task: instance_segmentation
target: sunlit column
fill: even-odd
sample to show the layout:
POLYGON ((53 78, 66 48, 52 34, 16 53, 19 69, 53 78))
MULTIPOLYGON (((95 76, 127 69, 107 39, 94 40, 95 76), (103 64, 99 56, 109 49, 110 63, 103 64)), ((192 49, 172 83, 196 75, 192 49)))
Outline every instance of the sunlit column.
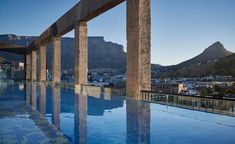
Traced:
POLYGON ((150 142, 150 120, 151 116, 150 109, 150 104, 148 103, 144 103, 139 101, 135 101, 131 99, 132 100, 128 99, 126 101, 127 123, 126 121, 127 129, 127 143, 130 144, 149 144, 150 142))
POLYGON ((75 64, 74 68, 75 80, 75 85, 85 84, 86 86, 87 82, 87 78, 88 62, 88 55, 87 57, 88 49, 88 45, 87 28, 87 23, 85 22, 79 22, 75 27, 75 64))
POLYGON ((127 96, 130 96, 139 97, 140 95, 141 90, 150 90, 151 88, 151 65, 150 61, 151 55, 150 49, 151 45, 151 28, 150 5, 150 0, 127 0, 127 55, 127 83, 126 81, 127 89, 127 96))
POLYGON ((32 51, 32 67, 31 71, 32 81, 37 81, 37 51, 32 51))
POLYGON ((60 116, 61 100, 61 96, 60 87, 56 85, 54 86, 52 86, 52 124, 59 129, 60 129, 60 116))
POLYGON ((46 47, 47 46, 43 45, 41 47, 40 45, 39 52, 39 58, 40 62, 39 69, 39 80, 42 81, 46 81, 46 47))
POLYGON ((61 70, 61 37, 53 37, 52 44, 53 44, 52 53, 52 82, 57 83, 58 83, 62 80, 60 78, 61 76, 61 72, 60 74, 61 70))
POLYGON ((31 57, 30 54, 27 54, 25 57, 25 74, 26 80, 30 80, 31 79, 30 66, 31 57))

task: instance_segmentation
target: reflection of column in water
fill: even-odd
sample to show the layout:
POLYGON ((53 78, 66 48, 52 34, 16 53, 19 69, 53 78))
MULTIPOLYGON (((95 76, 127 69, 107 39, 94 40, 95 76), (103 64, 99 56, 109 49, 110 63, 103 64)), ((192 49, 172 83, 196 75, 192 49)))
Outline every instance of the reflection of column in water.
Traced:
POLYGON ((26 104, 30 104, 30 93, 31 95, 30 90, 31 84, 28 82, 26 82, 26 90, 25 88, 26 94, 26 104))
POLYGON ((44 82, 40 83, 40 88, 39 86, 40 90, 39 92, 40 100, 40 113, 43 115, 45 115, 46 111, 46 83, 42 83, 44 82))
POLYGON ((150 104, 129 99, 127 99, 126 102, 127 121, 127 143, 130 144, 149 144, 150 142, 150 104))
POLYGON ((87 96, 85 95, 79 94, 81 95, 75 94, 75 98, 74 103, 75 109, 74 126, 74 133, 75 143, 80 144, 85 144, 87 141, 87 106, 87 96))
POLYGON ((37 109, 37 104, 36 91, 36 83, 33 82, 32 85, 32 100, 31 98, 32 102, 32 105, 33 109, 37 109))
POLYGON ((61 100, 60 87, 55 85, 56 86, 52 86, 52 124, 59 129, 60 129, 60 106, 61 106, 60 102, 61 100))

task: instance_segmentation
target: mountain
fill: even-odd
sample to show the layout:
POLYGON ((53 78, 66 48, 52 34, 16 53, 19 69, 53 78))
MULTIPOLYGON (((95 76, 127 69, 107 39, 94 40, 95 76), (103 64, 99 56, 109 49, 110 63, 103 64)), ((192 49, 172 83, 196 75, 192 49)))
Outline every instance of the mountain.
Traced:
MULTIPOLYGON (((126 54, 122 45, 110 42, 106 42, 103 37, 89 37, 88 40, 88 63, 89 69, 110 68, 119 70, 124 71, 126 66, 126 54)), ((73 69, 74 65, 74 38, 64 37, 62 37, 61 46, 61 57, 62 69, 73 69)), ((0 41, 19 45, 26 46, 38 37, 32 36, 19 36, 11 34, 6 34, 8 35, 0 35, 0 41)), ((0 57, 6 58, 10 61, 22 61, 22 63, 24 59, 23 57, 18 55, 0 51, 0 57)), ((47 69, 51 69, 52 65, 52 58, 51 60, 52 52, 52 46, 50 43, 47 47, 47 69)))
MULTIPOLYGON (((221 60, 222 62, 223 58, 226 58, 230 56, 234 54, 233 53, 225 49, 222 43, 218 42, 216 42, 204 50, 201 54, 198 55, 193 58, 183 62, 177 65, 161 67, 158 70, 154 75, 154 77, 159 77, 163 78, 168 77, 194 77, 207 75, 220 74, 218 70, 218 66, 221 60)), ((223 70, 219 70, 221 71, 225 70, 225 67, 221 66, 219 67, 223 70)))
POLYGON ((228 56, 220 59, 220 60, 215 63, 214 67, 216 71, 216 74, 227 75, 233 75, 231 76, 235 77, 235 68, 234 70, 235 64, 235 54, 232 54, 228 56))
POLYGON ((187 66, 189 66, 193 64, 203 63, 213 60, 223 58, 232 54, 233 53, 229 51, 224 48, 223 44, 220 43, 220 42, 216 42, 210 46, 203 51, 202 53, 191 59, 186 61, 179 64, 178 63, 178 67, 187 66))

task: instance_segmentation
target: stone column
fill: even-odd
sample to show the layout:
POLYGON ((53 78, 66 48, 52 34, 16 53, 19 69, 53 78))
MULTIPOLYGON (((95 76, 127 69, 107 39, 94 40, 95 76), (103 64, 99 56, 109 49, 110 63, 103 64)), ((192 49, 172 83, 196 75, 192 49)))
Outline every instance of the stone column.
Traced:
POLYGON ((139 97, 140 95, 141 90, 150 90, 151 88, 151 65, 150 61, 151 55, 150 51, 151 43, 151 29, 150 6, 150 0, 127 0, 127 80, 126 84, 127 88, 127 96, 132 96, 139 97))
POLYGON ((31 57, 30 54, 27 54, 25 57, 25 74, 26 80, 30 80, 31 79, 31 75, 30 70, 31 69, 30 66, 31 57))
POLYGON ((39 51, 39 59, 40 63, 39 68, 39 81, 46 81, 46 46, 44 45, 42 46, 40 46, 39 51))
POLYGON ((31 71, 32 81, 37 81, 37 51, 32 51, 32 67, 31 71))
POLYGON ((85 22, 79 22, 75 27, 75 65, 74 69, 75 79, 75 86, 78 85, 82 84, 86 85, 87 83, 87 78, 88 62, 87 64, 88 58, 87 54, 88 52, 88 45, 87 28, 87 23, 85 22))
POLYGON ((53 46, 52 49, 52 82, 54 83, 58 83, 62 80, 60 80, 61 62, 61 37, 54 37, 52 41, 53 46))

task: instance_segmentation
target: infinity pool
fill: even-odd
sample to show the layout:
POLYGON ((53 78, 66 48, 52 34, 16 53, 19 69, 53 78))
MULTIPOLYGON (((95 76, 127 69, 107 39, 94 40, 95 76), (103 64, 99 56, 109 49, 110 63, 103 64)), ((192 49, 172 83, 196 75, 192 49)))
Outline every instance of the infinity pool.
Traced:
POLYGON ((164 103, 152 103, 141 100, 139 101, 121 96, 115 96, 101 88, 95 87, 83 87, 80 94, 75 94, 73 89, 68 89, 57 86, 47 86, 42 83, 0 83, 0 143, 78 143, 82 144, 86 143, 93 144, 134 144, 139 143, 143 144, 156 143, 162 144, 167 143, 190 144, 201 144, 205 143, 216 144, 220 144, 235 143, 235 119, 232 115, 234 111, 233 107, 228 109, 230 116, 226 116, 226 112, 222 114, 208 112, 197 110, 193 110, 186 108, 180 108, 176 105, 164 103))

